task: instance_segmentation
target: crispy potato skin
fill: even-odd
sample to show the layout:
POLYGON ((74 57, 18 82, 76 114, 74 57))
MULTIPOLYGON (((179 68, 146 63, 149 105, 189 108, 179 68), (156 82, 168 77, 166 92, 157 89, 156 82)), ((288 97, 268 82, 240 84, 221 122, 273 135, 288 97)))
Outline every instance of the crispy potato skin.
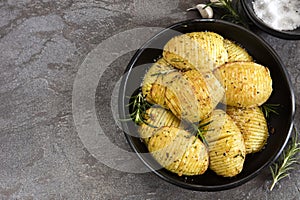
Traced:
POLYGON ((269 70, 265 67, 259 64, 252 62, 234 62, 232 63, 228 63, 221 66, 214 71, 215 76, 216 76, 224 88, 225 90, 225 95, 222 101, 226 105, 238 107, 253 107, 262 105, 270 96, 272 92, 272 81, 269 70))
POLYGON ((268 131, 267 123, 263 113, 259 107, 247 108, 228 107, 226 111, 229 115, 234 121, 241 131, 242 134, 245 142, 246 152, 247 154, 252 153, 259 152, 257 151, 263 150, 262 149, 266 143, 268 136, 269 136, 268 131))
POLYGON ((235 176, 241 172, 243 168, 244 163, 246 154, 245 146, 243 137, 239 129, 231 118, 222 110, 217 109, 213 111, 209 117, 201 122, 204 123, 210 122, 210 124, 205 127, 204 136, 208 144, 210 161, 209 168, 219 175, 225 177, 231 177, 235 176))
POLYGON ((207 150, 205 146, 199 139, 192 135, 188 132, 184 130, 173 127, 162 127, 161 129, 157 130, 155 134, 151 137, 148 144, 148 148, 153 157, 165 168, 170 171, 179 175, 179 176, 186 175, 198 175, 202 174, 207 170, 209 162, 208 154, 207 150))

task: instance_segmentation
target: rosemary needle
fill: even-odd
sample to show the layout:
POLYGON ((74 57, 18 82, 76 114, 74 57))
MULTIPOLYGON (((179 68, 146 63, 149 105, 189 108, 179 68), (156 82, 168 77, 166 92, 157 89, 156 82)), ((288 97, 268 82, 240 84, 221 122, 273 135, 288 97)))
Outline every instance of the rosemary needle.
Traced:
POLYGON ((275 185, 282 179, 288 176, 289 176, 290 170, 294 169, 293 168, 293 165, 299 163, 298 157, 298 153, 300 153, 300 143, 298 140, 298 133, 295 127, 294 128, 294 134, 289 144, 281 155, 277 162, 273 164, 270 168, 273 180, 272 184, 270 188, 270 191, 272 191, 275 185))

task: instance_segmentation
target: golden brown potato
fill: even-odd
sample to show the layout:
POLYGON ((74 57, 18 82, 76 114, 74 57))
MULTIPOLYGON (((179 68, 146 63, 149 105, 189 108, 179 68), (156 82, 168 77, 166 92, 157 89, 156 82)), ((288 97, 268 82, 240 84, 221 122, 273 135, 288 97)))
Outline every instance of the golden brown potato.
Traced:
POLYGON ((174 37, 165 45, 163 53, 163 57, 171 64, 176 68, 185 70, 194 69, 204 72, 212 70, 218 66, 223 64, 228 61, 228 57, 227 52, 223 44, 223 37, 218 34, 211 32, 194 32, 181 35, 174 37))
POLYGON ((177 118, 186 120, 192 122, 198 122, 208 115, 216 106, 220 101, 223 96, 224 91, 221 85, 211 72, 207 72, 207 73, 203 75, 196 70, 191 70, 184 72, 172 72, 163 76, 165 81, 165 88, 158 91, 161 93, 152 94, 153 99, 159 99, 156 103, 163 104, 160 106, 165 106, 170 109, 177 118))
POLYGON ((188 132, 184 130, 173 127, 164 127, 157 130, 155 134, 151 137, 148 144, 148 148, 154 158, 165 168, 170 171, 179 175, 198 175, 203 174, 207 170, 209 161, 208 154, 207 150, 205 146, 199 139, 192 135, 188 132))
POLYGON ((175 70, 173 67, 162 58, 160 59, 152 65, 146 73, 142 84, 142 92, 146 97, 147 101, 153 103, 153 101, 150 93, 154 82, 156 81, 161 74, 166 73, 170 71, 175 70))
POLYGON ((269 98, 272 92, 272 80, 268 68, 256 63, 252 62, 235 62, 231 63, 228 63, 221 66, 214 71, 215 75, 223 86, 225 90, 225 95, 222 101, 222 103, 232 106, 241 107, 253 107, 261 105, 269 98))
POLYGON ((212 170, 217 174, 226 177, 232 177, 238 174, 242 171, 246 153, 245 152, 245 146, 244 142, 243 137, 239 129, 231 118, 222 110, 217 109, 213 111, 209 117, 201 122, 200 127, 202 123, 203 124, 210 122, 208 125, 203 127, 204 131, 203 135, 208 144, 210 162, 209 167, 212 170))
POLYGON ((171 111, 165 109, 160 107, 150 107, 146 112, 147 119, 146 120, 146 124, 144 123, 140 126, 138 130, 141 137, 147 145, 151 136, 160 128, 165 126, 178 128, 179 127, 183 127, 183 123, 182 125, 181 122, 177 117, 173 115, 171 111))
POLYGON ((228 55, 228 62, 245 61, 253 61, 252 57, 250 56, 246 50, 234 42, 230 40, 226 39, 224 39, 224 46, 227 51, 228 55))
POLYGON ((258 152, 259 151, 263 148, 266 143, 268 136, 268 129, 266 120, 263 113, 259 107, 247 108, 228 107, 226 111, 229 115, 234 121, 241 131, 242 134, 245 142, 246 152, 247 154, 252 153, 258 152))

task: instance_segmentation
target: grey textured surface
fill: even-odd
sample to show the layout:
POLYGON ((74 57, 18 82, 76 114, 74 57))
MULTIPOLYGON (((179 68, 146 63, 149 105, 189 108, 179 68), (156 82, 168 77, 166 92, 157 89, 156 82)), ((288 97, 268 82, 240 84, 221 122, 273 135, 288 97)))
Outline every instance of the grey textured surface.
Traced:
MULTIPOLYGON (((112 1, 84 0, 0 0, 0 7, 0 109, 1 113, 0 122, 0 199, 188 199, 223 199, 240 200, 245 199, 296 200, 300 199, 299 166, 294 169, 290 177, 283 180, 272 192, 268 191, 271 179, 269 169, 264 170, 259 176, 239 187, 221 192, 198 192, 186 190, 167 183, 150 173, 130 173, 112 169, 91 155, 80 139, 74 123, 72 109, 72 99, 73 85, 80 66, 91 51, 104 41, 114 35, 137 27, 150 26, 164 27, 179 21, 199 17, 196 12, 185 13, 186 9, 200 2, 195 0, 182 1, 176 0, 163 1, 159 0, 116 0, 112 1)), ((123 54, 115 54, 116 59, 105 72, 99 81, 96 93, 96 108, 100 124, 110 141, 122 149, 130 151, 121 131, 113 120, 111 103, 114 96, 113 89, 134 52, 123 54)), ((276 38, 257 31, 275 50, 284 62, 289 73, 294 87, 297 107, 300 103, 300 41, 288 41, 276 38)), ((297 111, 295 121, 296 125, 300 130, 300 117, 297 111)))

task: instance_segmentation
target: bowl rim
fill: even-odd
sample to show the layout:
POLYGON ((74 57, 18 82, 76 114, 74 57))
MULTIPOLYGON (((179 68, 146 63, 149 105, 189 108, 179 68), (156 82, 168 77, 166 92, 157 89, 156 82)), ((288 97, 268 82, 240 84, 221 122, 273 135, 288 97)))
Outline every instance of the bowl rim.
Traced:
MULTIPOLYGON (((143 163, 147 167, 155 174, 159 177, 168 182, 174 185, 191 190, 200 191, 218 191, 230 189, 241 185, 247 182, 255 177, 264 169, 272 164, 280 155, 284 149, 291 135, 293 129, 295 112, 295 98, 293 89, 290 77, 283 63, 278 55, 272 47, 260 37, 253 33, 253 32, 246 28, 230 22, 218 19, 191 19, 189 20, 181 21, 171 25, 155 34, 154 36, 149 39, 136 51, 134 55, 129 62, 124 73, 130 74, 131 69, 132 70, 135 63, 146 48, 155 38, 160 37, 164 33, 170 29, 180 26, 198 23, 220 23, 225 25, 232 26, 243 31, 245 31, 253 37, 255 37, 268 50, 280 65, 282 71, 286 79, 290 94, 291 102, 291 112, 289 120, 290 121, 289 128, 288 132, 284 141, 278 152, 273 155, 259 168, 249 175, 242 178, 234 182, 228 183, 221 185, 213 186, 209 186, 196 184, 184 183, 173 178, 165 176, 160 170, 155 170, 144 158, 140 153, 141 153, 138 149, 134 144, 133 140, 134 136, 127 134, 126 131, 123 131, 126 139, 132 149, 143 163)), ((124 99, 126 96, 126 85, 128 81, 128 75, 121 80, 121 85, 119 99, 119 108, 120 116, 125 116, 126 110, 124 103, 124 99)), ((123 128, 125 125, 125 130, 130 130, 126 124, 122 124, 123 128)))
MULTIPOLYGON (((258 18, 254 12, 253 6, 249 7, 250 4, 249 3, 250 1, 253 2, 253 0, 241 0, 241 4, 243 8, 243 9, 252 22, 259 28, 263 31, 269 34, 282 39, 291 40, 300 40, 300 32, 298 33, 291 31, 283 31, 277 30, 272 28, 266 24, 260 19, 258 18)), ((296 28, 299 29, 300 29, 300 27, 296 28)))

